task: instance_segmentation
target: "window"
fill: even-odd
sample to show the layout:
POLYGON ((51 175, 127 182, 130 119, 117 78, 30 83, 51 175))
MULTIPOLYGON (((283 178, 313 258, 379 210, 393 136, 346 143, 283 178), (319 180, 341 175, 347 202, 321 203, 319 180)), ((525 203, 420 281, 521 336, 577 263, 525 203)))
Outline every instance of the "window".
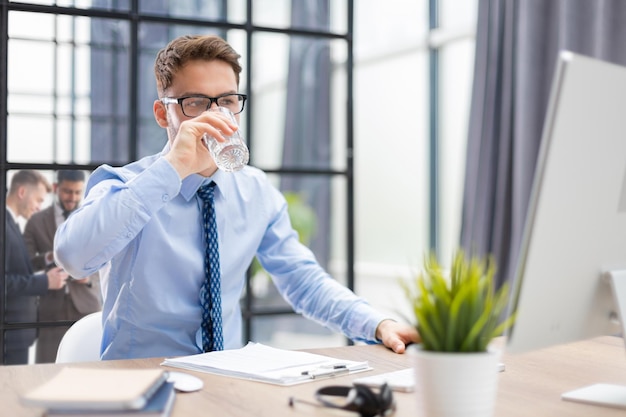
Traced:
MULTIPOLYGON (((0 82, 0 133, 0 184, 6 184, 18 169, 38 169, 52 182, 57 169, 93 170, 102 163, 121 165, 161 150, 167 139, 164 131, 155 123, 151 108, 156 95, 152 67, 156 52, 176 36, 188 33, 215 33, 226 38, 242 56, 241 92, 250 96, 240 121, 251 152, 251 163, 266 171, 275 185, 289 197, 300 233, 332 276, 370 300, 374 306, 394 316, 403 308, 397 279, 412 273, 420 266, 424 251, 435 243, 445 264, 458 241, 471 84, 477 1, 427 0, 394 0, 393 6, 376 0, 252 0, 60 0, 14 1, 0 0, 0 11, 5 25, 0 24, 3 78, 0 82)), ((275 292, 268 277, 254 265, 242 301, 244 313, 244 338, 291 348, 344 344, 346 339, 296 315, 275 292)), ((68 326, 72 321, 9 321, 0 310, 0 335, 24 328, 68 326)), ((0 276, 0 287, 5 288, 5 276, 0 276)))
MULTIPOLYGON (((353 219, 352 112, 351 29, 352 0, 314 2, 259 0, 253 2, 216 0, 166 2, 149 0, 35 1, 18 3, 0 0, 3 17, 8 24, 2 26, 2 51, 7 77, 2 83, 1 114, 6 114, 0 133, 0 141, 4 146, 0 183, 6 188, 16 170, 37 169, 52 183, 59 168, 89 172, 103 163, 119 166, 161 150, 167 141, 166 133, 153 120, 152 103, 156 96, 152 67, 156 52, 177 35, 197 33, 214 33, 226 38, 242 56, 243 73, 239 89, 250 97, 240 121, 251 152, 250 163, 268 172, 277 186, 289 196, 295 209, 307 214, 315 229, 304 223, 301 227, 320 262, 345 284, 353 286, 353 219)), ((245 323, 244 338, 289 347, 341 344, 346 340, 295 314, 267 284, 267 277, 255 268, 242 299, 245 323), (297 346, 285 331, 304 332, 297 346)), ((51 319, 46 315, 17 317, 2 309, 0 316, 0 340, 4 346, 15 335, 38 328, 67 328, 74 319, 51 319)), ((7 277, 2 273, 0 285, 6 289, 7 277)), ((48 195, 43 207, 55 203, 48 195)), ((4 290, 4 306, 10 295, 4 290)))

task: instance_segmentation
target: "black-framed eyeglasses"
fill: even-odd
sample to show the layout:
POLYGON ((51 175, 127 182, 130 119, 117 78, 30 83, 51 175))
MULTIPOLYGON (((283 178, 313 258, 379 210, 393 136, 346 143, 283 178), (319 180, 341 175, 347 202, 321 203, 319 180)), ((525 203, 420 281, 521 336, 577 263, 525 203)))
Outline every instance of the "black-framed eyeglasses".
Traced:
POLYGON ((193 95, 179 98, 165 97, 161 98, 160 101, 165 104, 180 104, 183 114, 188 117, 196 117, 209 109, 214 102, 218 106, 228 108, 235 114, 241 113, 243 111, 247 95, 243 94, 226 93, 216 97, 212 97, 201 95, 193 95))

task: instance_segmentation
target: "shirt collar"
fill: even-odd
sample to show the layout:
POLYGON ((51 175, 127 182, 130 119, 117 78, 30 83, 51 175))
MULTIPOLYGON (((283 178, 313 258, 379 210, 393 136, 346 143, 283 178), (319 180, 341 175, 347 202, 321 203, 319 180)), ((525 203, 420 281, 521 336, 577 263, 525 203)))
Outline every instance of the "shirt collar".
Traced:
MULTIPOLYGON (((227 177, 224 176, 229 174, 220 170, 218 168, 213 175, 209 177, 204 177, 198 174, 191 174, 182 181, 180 193, 187 201, 190 201, 195 195, 198 189, 203 185, 208 184, 212 181, 216 183, 216 190, 226 198, 227 198, 227 191, 225 193, 227 177)), ((164 155, 169 152, 170 146, 168 140, 160 155, 164 155)))
POLYGON ((18 221, 18 217, 12 210, 9 206, 6 206, 7 212, 10 213, 11 216, 15 224, 16 223, 17 225, 18 221))

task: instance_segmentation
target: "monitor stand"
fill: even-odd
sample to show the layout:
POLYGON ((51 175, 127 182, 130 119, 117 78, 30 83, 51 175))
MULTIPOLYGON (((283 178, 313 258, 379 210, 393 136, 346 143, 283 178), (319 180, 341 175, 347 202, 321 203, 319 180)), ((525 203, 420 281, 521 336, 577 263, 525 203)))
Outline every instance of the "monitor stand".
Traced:
MULTIPOLYGON (((626 385, 621 385, 598 383, 571 391, 562 394, 561 398, 564 400, 611 407, 622 408, 626 409, 626 385)), ((606 274, 606 277, 609 281, 617 310, 618 319, 622 328, 622 337, 626 335, 624 318, 626 318, 626 270, 620 270, 618 271, 611 271, 606 274)))

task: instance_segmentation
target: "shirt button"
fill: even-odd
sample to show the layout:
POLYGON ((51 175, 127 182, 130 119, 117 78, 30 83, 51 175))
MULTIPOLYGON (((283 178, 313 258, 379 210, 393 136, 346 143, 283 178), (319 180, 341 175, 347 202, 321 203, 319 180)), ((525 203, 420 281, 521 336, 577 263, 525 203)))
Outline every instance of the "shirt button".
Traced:
POLYGON ((169 195, 167 194, 163 194, 162 197, 162 201, 165 202, 169 201, 169 195))
POLYGON ((132 236, 132 232, 128 231, 126 234, 127 239, 128 238, 131 238, 132 236))

